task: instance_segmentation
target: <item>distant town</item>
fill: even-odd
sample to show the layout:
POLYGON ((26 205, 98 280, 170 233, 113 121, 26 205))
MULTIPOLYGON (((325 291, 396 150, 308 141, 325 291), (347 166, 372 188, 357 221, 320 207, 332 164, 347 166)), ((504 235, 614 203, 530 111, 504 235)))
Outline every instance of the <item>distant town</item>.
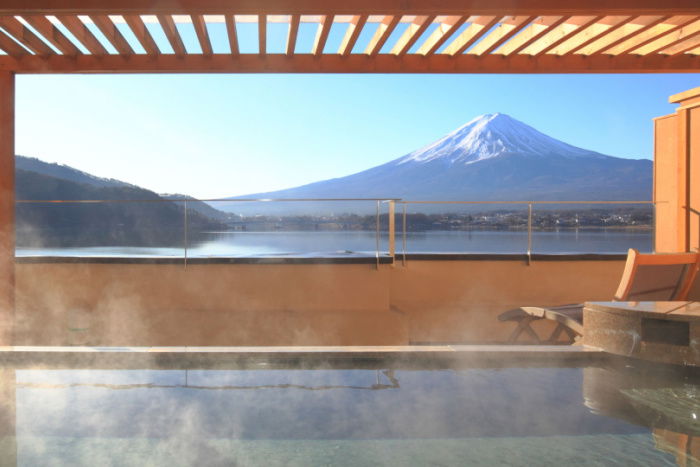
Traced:
MULTIPOLYGON (((536 230, 579 229, 596 229, 605 228, 651 230, 654 215, 649 207, 637 208, 558 210, 546 210, 534 211, 532 215, 532 228, 536 230)), ((370 231, 376 229, 377 215, 342 214, 340 215, 324 215, 272 216, 268 215, 242 216, 231 215, 226 223, 231 230, 248 231, 312 231, 316 230, 341 231, 370 231)), ((527 207, 521 210, 505 210, 463 213, 406 213, 406 231, 489 230, 518 230, 527 229, 529 217, 527 207)), ((379 216, 380 228, 386 231, 388 224, 388 214, 384 213, 379 216)), ((396 213, 396 230, 403 230, 403 213, 396 213)))

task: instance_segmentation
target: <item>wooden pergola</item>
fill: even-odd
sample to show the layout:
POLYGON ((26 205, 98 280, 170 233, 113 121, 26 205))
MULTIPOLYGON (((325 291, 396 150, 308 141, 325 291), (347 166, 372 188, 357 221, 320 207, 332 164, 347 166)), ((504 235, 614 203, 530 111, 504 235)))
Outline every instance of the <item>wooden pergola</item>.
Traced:
POLYGON ((6 55, 0 57, 0 70, 22 73, 238 72, 271 73, 279 72, 322 73, 495 73, 690 72, 700 70, 700 3, 696 0, 445 0, 371 0, 351 1, 321 0, 4 0, 0 5, 0 48, 6 55), (256 23, 258 32, 258 52, 240 53, 237 26, 243 23, 256 23), (284 23, 287 31, 284 53, 268 53, 268 24, 284 23), (302 23, 316 24, 316 35, 311 49, 302 53, 295 49, 299 28, 302 23), (216 23, 224 24, 228 42, 225 53, 214 53, 209 30, 216 23), (187 50, 177 25, 184 25, 195 30, 199 47, 197 51, 187 50), (327 51, 326 42, 333 25, 346 31, 338 49, 327 51), (356 46, 363 29, 372 35, 368 44, 360 50, 356 46), (161 47, 153 37, 154 28, 166 37, 169 47, 161 47))
POLYGON ((17 73, 418 73, 644 73, 700 71, 700 0, 260 0, 4 0, 0 1, 0 259, 0 343, 10 342, 14 301, 14 80, 17 73), (257 52, 241 53, 238 28, 242 23, 257 24, 257 52), (296 44, 301 24, 315 24, 316 34, 310 50, 300 51, 296 44), (282 23, 286 28, 286 44, 271 48, 268 42, 268 25, 282 23), (226 51, 215 53, 210 31, 215 27, 225 27, 226 51), (345 30, 337 50, 326 47, 332 26, 345 30), (198 47, 187 49, 179 28, 185 26, 194 30, 198 47), (358 41, 363 30, 370 39, 360 48, 358 41), (154 32, 167 41, 156 40, 154 32), (285 51, 269 54, 268 49, 285 51))

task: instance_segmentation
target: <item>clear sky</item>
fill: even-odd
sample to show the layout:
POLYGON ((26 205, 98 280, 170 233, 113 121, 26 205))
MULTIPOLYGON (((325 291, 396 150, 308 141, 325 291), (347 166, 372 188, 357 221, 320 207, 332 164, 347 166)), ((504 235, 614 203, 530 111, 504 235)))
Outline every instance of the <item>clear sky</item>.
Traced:
POLYGON ((99 176, 116 178, 163 193, 182 193, 200 197, 221 197, 269 191, 351 174, 397 158, 431 142, 482 113, 504 112, 551 136, 580 147, 619 157, 652 158, 652 118, 672 112, 675 106, 668 103, 668 96, 700 85, 700 74, 647 75, 96 75, 22 75, 17 77, 17 153, 72 166, 99 176))

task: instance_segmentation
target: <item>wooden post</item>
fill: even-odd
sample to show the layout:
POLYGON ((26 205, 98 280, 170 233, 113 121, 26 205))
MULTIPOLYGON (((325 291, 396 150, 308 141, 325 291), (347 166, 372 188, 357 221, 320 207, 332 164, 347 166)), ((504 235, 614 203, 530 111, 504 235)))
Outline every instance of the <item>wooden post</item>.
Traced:
POLYGON ((690 245, 691 229, 690 222, 692 217, 690 207, 690 172, 691 164, 689 147, 690 143, 689 124, 689 110, 680 108, 676 113, 678 117, 677 124, 677 150, 679 179, 676 181, 678 193, 678 197, 681 209, 680 218, 678 224, 679 246, 682 251, 690 251, 690 245))
POLYGON ((15 106, 14 102, 15 94, 15 77, 13 72, 0 72, 0 345, 13 345, 15 275, 15 147, 14 140, 15 106))

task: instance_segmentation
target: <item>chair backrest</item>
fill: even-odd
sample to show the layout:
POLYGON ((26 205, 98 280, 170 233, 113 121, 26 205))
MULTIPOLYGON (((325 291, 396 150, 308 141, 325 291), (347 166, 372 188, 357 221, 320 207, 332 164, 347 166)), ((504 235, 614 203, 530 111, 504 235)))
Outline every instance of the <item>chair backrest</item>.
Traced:
POLYGON ((690 289, 694 282, 700 266, 700 253, 640 254, 636 249, 630 249, 622 278, 614 298, 619 301, 655 301, 686 300, 690 289))

